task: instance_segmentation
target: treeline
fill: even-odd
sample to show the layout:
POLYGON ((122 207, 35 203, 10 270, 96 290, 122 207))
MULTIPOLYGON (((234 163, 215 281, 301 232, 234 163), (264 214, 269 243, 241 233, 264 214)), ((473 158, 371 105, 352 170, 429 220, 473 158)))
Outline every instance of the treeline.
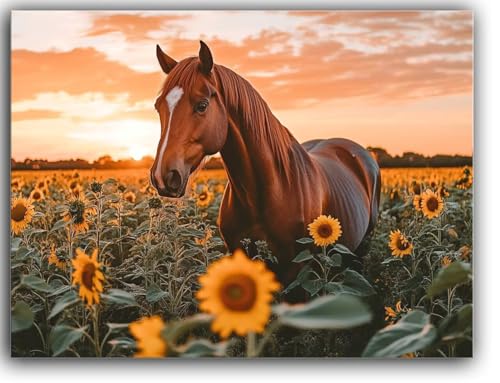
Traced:
MULTIPOLYGON (((127 159, 113 160, 111 156, 105 155, 92 162, 82 159, 73 159, 54 161, 50 161, 43 159, 26 159, 20 163, 11 158, 11 166, 12 170, 53 170, 76 169, 121 169, 148 168, 152 166, 154 158, 150 156, 144 156, 141 160, 127 159)), ((379 148, 367 147, 382 168, 399 167, 447 167, 468 166, 472 166, 472 157, 468 156, 451 155, 437 155, 429 157, 417 153, 407 152, 400 156, 391 156, 384 148, 379 148)), ((223 169, 223 164, 220 157, 211 157, 204 165, 204 169, 223 169)))
POLYGON ((391 156, 384 148, 378 148, 368 147, 367 149, 371 152, 381 168, 417 167, 451 167, 472 166, 472 156, 450 155, 444 155, 424 156, 424 155, 412 152, 406 152, 399 156, 391 156))

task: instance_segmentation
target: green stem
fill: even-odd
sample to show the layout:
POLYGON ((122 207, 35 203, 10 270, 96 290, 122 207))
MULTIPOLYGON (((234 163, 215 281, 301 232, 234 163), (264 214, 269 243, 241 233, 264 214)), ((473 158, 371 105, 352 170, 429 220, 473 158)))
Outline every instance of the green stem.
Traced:
POLYGON ((256 334, 253 332, 249 332, 247 335, 247 357, 250 358, 256 357, 257 355, 256 350, 257 352, 256 345, 256 334))

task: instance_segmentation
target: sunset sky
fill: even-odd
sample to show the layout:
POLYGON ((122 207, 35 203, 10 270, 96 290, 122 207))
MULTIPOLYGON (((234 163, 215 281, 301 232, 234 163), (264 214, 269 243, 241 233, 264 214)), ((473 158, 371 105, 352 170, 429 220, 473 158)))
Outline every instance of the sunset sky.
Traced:
POLYGON ((472 13, 468 11, 380 12, 191 11, 187 12, 49 11, 13 11, 12 16, 12 155, 17 161, 29 157, 53 160, 78 157, 93 160, 106 153, 118 158, 154 155, 160 132, 160 124, 153 103, 164 78, 154 53, 157 42, 172 57, 178 60, 198 54, 200 38, 209 45, 216 63, 229 67, 250 81, 268 103, 274 113, 299 141, 315 138, 347 137, 365 146, 382 146, 394 155, 413 150, 424 154, 472 154, 472 80, 473 50, 472 13))

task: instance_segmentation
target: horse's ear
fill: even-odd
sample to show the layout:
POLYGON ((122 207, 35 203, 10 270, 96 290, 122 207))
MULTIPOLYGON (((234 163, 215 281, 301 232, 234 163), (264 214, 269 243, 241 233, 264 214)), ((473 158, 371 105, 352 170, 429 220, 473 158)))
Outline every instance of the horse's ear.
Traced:
POLYGON ((159 45, 157 44, 156 48, 156 52, 157 58, 162 69, 166 74, 169 74, 172 69, 174 68, 177 63, 177 61, 176 61, 163 52, 159 45))
POLYGON ((200 40, 200 48, 199 52, 200 68, 201 72, 207 75, 210 73, 213 67, 213 58, 209 48, 208 47, 204 42, 200 40))

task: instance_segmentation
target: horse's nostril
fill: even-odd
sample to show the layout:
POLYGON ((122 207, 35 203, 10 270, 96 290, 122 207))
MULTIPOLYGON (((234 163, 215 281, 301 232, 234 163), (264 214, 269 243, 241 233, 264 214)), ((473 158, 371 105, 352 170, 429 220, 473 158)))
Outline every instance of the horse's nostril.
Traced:
POLYGON ((172 170, 167 174, 166 181, 166 187, 172 191, 177 191, 181 185, 182 180, 181 177, 180 173, 176 170, 172 170))

